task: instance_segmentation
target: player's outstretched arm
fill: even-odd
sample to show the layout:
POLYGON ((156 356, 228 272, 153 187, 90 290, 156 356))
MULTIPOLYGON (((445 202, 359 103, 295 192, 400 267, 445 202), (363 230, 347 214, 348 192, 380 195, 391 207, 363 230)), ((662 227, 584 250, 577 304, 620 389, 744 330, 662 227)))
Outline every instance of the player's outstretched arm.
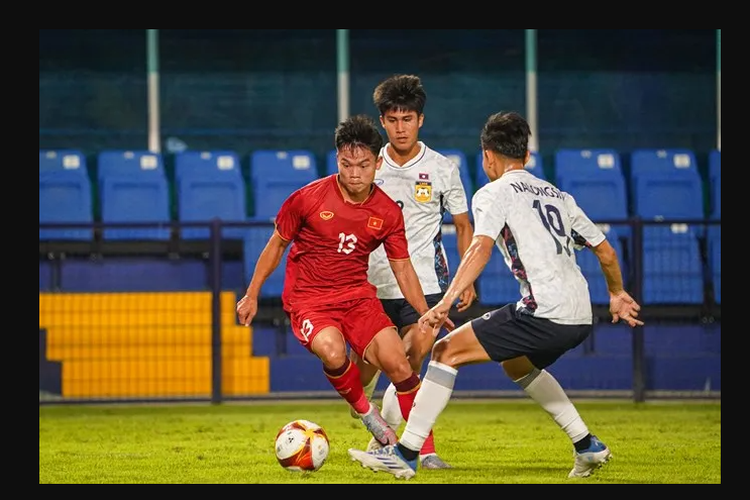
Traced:
MULTIPOLYGON (((453 219, 456 229, 459 255, 463 256, 473 240, 473 227, 468 212, 460 214, 454 214, 453 219)), ((460 294, 457 309, 460 312, 467 310, 477 298, 477 294, 473 282, 460 294)), ((458 266, 459 262, 449 263, 452 266, 458 266)))
POLYGON ((473 236, 472 241, 462 258, 455 275, 448 288, 442 300, 420 318, 419 325, 422 332, 431 330, 435 333, 446 319, 451 306, 461 295, 466 289, 474 283, 490 259, 494 248, 494 240, 486 235, 473 236))
MULTIPOLYGON (((424 314, 428 311, 429 307, 424 296, 422 287, 417 274, 410 259, 394 260, 390 261, 391 267, 398 284, 405 298, 420 315, 424 314)), ((446 317, 445 321, 446 327, 449 331, 455 327, 454 323, 446 317)))
POLYGON ((618 257, 615 250, 606 239, 591 249, 597 257, 601 268, 605 277, 610 297, 610 312, 612 315, 612 322, 616 323, 622 320, 632 327, 644 325, 644 322, 638 319, 639 312, 641 308, 639 304, 624 290, 621 270, 618 257))
POLYGON ((289 241, 285 240, 275 231, 261 253, 256 264, 254 272, 245 294, 238 302, 236 307, 239 323, 245 326, 249 326, 257 312, 257 306, 258 298, 262 285, 279 265, 289 241))
POLYGON ((446 292, 443 300, 449 304, 453 304, 459 298, 463 292, 473 284, 479 276, 490 259, 494 248, 494 240, 487 236, 479 235, 473 237, 471 243, 468 248, 464 253, 456 271, 455 275, 446 292))

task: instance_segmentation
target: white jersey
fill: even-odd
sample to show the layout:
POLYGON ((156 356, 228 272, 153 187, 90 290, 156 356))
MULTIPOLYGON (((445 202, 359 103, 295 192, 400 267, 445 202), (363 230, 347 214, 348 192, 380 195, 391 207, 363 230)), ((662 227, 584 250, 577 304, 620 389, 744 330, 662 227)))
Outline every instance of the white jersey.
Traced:
POLYGON ((591 324, 593 316, 588 284, 577 264, 574 249, 589 244, 596 247, 606 237, 578 206, 573 197, 545 181, 524 170, 513 170, 504 174, 501 178, 487 184, 478 190, 472 200, 475 225, 474 236, 482 235, 492 238, 501 252, 507 265, 520 285, 521 300, 517 302, 517 308, 524 308, 535 316, 563 324, 591 324))
MULTIPOLYGON (((467 200, 457 164, 419 141, 420 151, 414 158, 401 167, 389 157, 386 146, 381 149, 383 160, 374 182, 402 207, 404 217, 407 241, 411 260, 426 295, 445 292, 449 283, 449 270, 445 252, 442 245, 441 228, 445 209, 452 214, 468 213, 467 200)), ((370 254, 368 275, 369 281, 377 287, 377 296, 381 299, 398 299, 403 297, 383 248, 381 246, 370 254)))

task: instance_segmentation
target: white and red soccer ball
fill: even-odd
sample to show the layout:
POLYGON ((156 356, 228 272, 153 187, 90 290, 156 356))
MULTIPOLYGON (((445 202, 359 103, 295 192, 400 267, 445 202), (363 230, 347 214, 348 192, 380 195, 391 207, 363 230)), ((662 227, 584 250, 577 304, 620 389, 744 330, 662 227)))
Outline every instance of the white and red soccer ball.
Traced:
POLYGON ((329 453, 329 441, 324 428, 310 421, 301 419, 289 422, 280 429, 276 437, 275 446, 275 455, 280 465, 289 471, 304 472, 317 471, 325 462, 329 453))

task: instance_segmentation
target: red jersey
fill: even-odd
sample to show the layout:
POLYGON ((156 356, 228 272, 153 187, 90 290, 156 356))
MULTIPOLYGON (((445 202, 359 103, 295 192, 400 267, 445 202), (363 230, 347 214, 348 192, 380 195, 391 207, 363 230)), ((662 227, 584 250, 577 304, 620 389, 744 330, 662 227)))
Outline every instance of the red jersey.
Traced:
POLYGON ((337 180, 337 173, 310 183, 291 194, 281 207, 275 220, 276 230, 283 239, 292 242, 287 259, 285 282, 282 298, 285 310, 289 311, 305 306, 336 303, 364 297, 376 297, 376 289, 368 280, 367 272, 370 253, 382 243, 389 259, 394 260, 409 259, 402 209, 386 193, 376 186, 364 202, 357 204, 345 201, 337 180))

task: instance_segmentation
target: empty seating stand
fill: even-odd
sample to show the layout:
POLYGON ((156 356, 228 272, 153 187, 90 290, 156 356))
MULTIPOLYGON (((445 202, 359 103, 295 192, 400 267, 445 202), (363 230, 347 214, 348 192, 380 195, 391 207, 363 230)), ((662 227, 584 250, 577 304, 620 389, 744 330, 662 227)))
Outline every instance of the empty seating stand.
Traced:
MULTIPOLYGON (((89 224, 93 222, 93 208, 91 184, 84 155, 79 150, 39 150, 39 224, 89 224)), ((40 228, 39 239, 47 241, 54 240, 92 240, 94 231, 90 228, 59 227, 61 228, 40 228)))
POLYGON ((104 240, 168 240, 171 234, 170 197, 168 182, 164 169, 163 160, 160 154, 147 151, 104 151, 99 154, 97 164, 102 223, 134 223, 132 227, 105 228, 103 235, 104 240), (147 226, 137 226, 146 222, 147 226))
POLYGON ((636 149, 631 156, 631 166, 629 182, 631 200, 633 204, 635 214, 646 217, 640 205, 649 198, 656 198, 651 200, 651 206, 657 202, 665 212, 686 214, 697 214, 697 218, 703 218, 702 205, 703 195, 691 201, 683 196, 696 187, 702 190, 702 184, 694 152, 686 149, 636 149), (670 180, 681 184, 680 189, 667 189, 670 180), (647 193, 640 192, 643 187, 648 187, 647 193), (673 203, 677 203, 675 207, 670 207, 673 203), (691 183, 691 187, 686 186, 691 183))
MULTIPOLYGON (((243 222, 247 221, 246 208, 246 185, 240 169, 239 156, 233 151, 185 151, 175 154, 175 184, 179 221, 188 223, 199 222, 209 223, 212 219, 218 219, 224 222, 243 222)), ((210 234, 210 227, 195 227, 181 226, 181 235, 182 239, 208 239, 210 234)), ((222 237, 233 239, 243 239, 246 228, 241 227, 226 227, 222 229, 222 237)))
POLYGON ((704 219, 702 180, 698 171, 694 152, 683 149, 648 149, 634 151, 631 158, 631 192, 635 215, 647 221, 664 221, 663 225, 645 225, 643 236, 643 296, 645 304, 701 304, 704 299, 704 276, 700 248, 700 238, 706 235, 703 224, 688 224, 691 220, 695 221, 704 219))
POLYGON ((704 302, 704 282, 703 269, 698 238, 693 227, 678 223, 665 226, 661 225, 644 227, 643 250, 643 303, 650 305, 656 304, 667 305, 700 304, 704 302))
POLYGON ((621 237, 628 240, 631 234, 630 226, 626 224, 616 224, 616 220, 626 222, 629 217, 626 181, 622 171, 621 158, 618 152, 612 149, 561 149, 555 153, 555 177, 557 187, 573 196, 578 204, 594 222, 606 222, 614 225, 615 232, 613 236, 621 237))
POLYGON ((250 178, 254 195, 255 204, 253 220, 272 221, 275 217, 282 204, 291 193, 318 178, 316 163, 314 156, 311 152, 302 150, 257 150, 250 154, 250 178))

